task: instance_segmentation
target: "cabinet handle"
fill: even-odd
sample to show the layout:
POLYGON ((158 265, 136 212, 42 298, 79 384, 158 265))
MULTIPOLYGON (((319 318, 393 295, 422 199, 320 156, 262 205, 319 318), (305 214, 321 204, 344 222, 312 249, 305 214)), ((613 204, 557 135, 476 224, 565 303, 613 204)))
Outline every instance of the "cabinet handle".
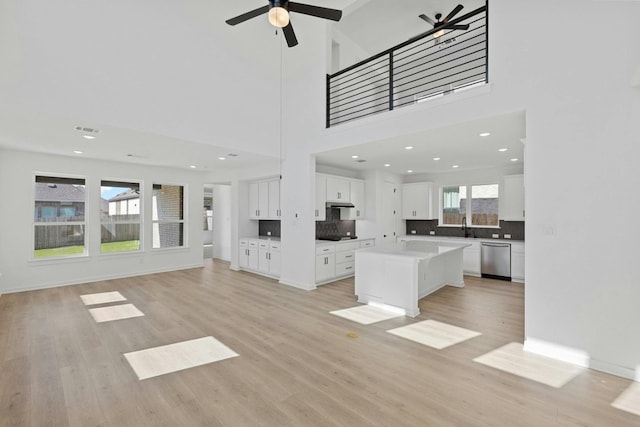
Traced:
POLYGON ((353 257, 353 255, 346 255, 345 258, 349 258, 353 257))
POLYGON ((352 267, 350 266, 348 267, 344 268, 346 269, 352 269, 352 267))

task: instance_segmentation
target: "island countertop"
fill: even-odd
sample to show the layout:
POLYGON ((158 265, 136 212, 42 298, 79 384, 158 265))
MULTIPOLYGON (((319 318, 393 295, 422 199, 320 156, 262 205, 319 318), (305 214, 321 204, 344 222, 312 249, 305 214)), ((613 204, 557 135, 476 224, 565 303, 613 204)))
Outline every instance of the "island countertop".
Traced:
POLYGON ((412 241, 405 241, 393 244, 388 244, 384 246, 360 249, 356 253, 373 253, 393 256, 415 258, 417 261, 432 258, 438 255, 471 246, 471 244, 465 243, 460 243, 448 241, 433 241, 416 240, 412 241))

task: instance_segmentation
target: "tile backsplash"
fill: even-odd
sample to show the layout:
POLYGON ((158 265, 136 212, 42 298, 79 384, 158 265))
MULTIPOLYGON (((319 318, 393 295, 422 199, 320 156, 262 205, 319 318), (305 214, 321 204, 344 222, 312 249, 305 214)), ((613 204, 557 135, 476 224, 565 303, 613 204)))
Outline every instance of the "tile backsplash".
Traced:
POLYGON ((356 220, 340 220, 340 208, 326 208, 326 221, 316 221, 316 238, 320 237, 337 235, 346 237, 348 232, 352 236, 356 236, 356 220))
MULTIPOLYGON (((500 238, 504 238, 504 234, 510 234, 512 240, 525 240, 524 227, 525 221, 500 221, 500 228, 482 228, 470 227, 466 230, 470 237, 483 238, 492 238, 492 234, 499 234, 500 238)), ((438 220, 406 220, 406 234, 410 235, 414 230, 416 235, 429 235, 431 231, 434 231, 436 236, 464 237, 464 230, 460 227, 438 227, 438 220)))
POLYGON ((281 237, 281 225, 280 220, 259 220, 259 236, 281 237), (269 236, 268 232, 272 233, 269 236))

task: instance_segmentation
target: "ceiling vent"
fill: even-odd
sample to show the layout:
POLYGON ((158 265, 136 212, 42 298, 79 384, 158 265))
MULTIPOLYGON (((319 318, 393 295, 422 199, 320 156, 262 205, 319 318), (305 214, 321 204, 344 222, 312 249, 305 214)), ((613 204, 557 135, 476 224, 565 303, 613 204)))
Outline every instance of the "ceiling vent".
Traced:
POLYGON ((91 134, 98 134, 99 132, 99 130, 94 128, 85 127, 78 125, 77 124, 74 128, 75 130, 86 133, 91 134))

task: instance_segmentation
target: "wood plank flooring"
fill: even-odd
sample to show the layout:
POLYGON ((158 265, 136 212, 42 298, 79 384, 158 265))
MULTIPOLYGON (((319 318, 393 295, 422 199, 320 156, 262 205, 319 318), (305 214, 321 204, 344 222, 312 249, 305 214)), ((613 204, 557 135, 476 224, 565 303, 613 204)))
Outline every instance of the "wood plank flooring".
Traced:
POLYGON ((611 407, 612 403, 632 382, 588 369, 559 390, 475 363, 472 359, 510 342, 523 341, 523 285, 466 277, 466 288, 446 287, 420 301, 421 315, 415 319, 400 317, 364 326, 328 313, 356 305, 353 279, 342 280, 308 292, 280 285, 276 281, 247 273, 230 271, 224 262, 208 261, 205 268, 5 295, 0 298, 0 426, 444 426, 617 426, 640 425, 640 417, 611 407), (241 356, 141 381, 140 382, 122 354, 205 336, 214 336, 241 356), (479 332, 483 335, 439 351, 390 334, 385 331, 429 318, 479 332), (97 324, 93 320, 79 295, 117 291, 146 316, 97 324))

